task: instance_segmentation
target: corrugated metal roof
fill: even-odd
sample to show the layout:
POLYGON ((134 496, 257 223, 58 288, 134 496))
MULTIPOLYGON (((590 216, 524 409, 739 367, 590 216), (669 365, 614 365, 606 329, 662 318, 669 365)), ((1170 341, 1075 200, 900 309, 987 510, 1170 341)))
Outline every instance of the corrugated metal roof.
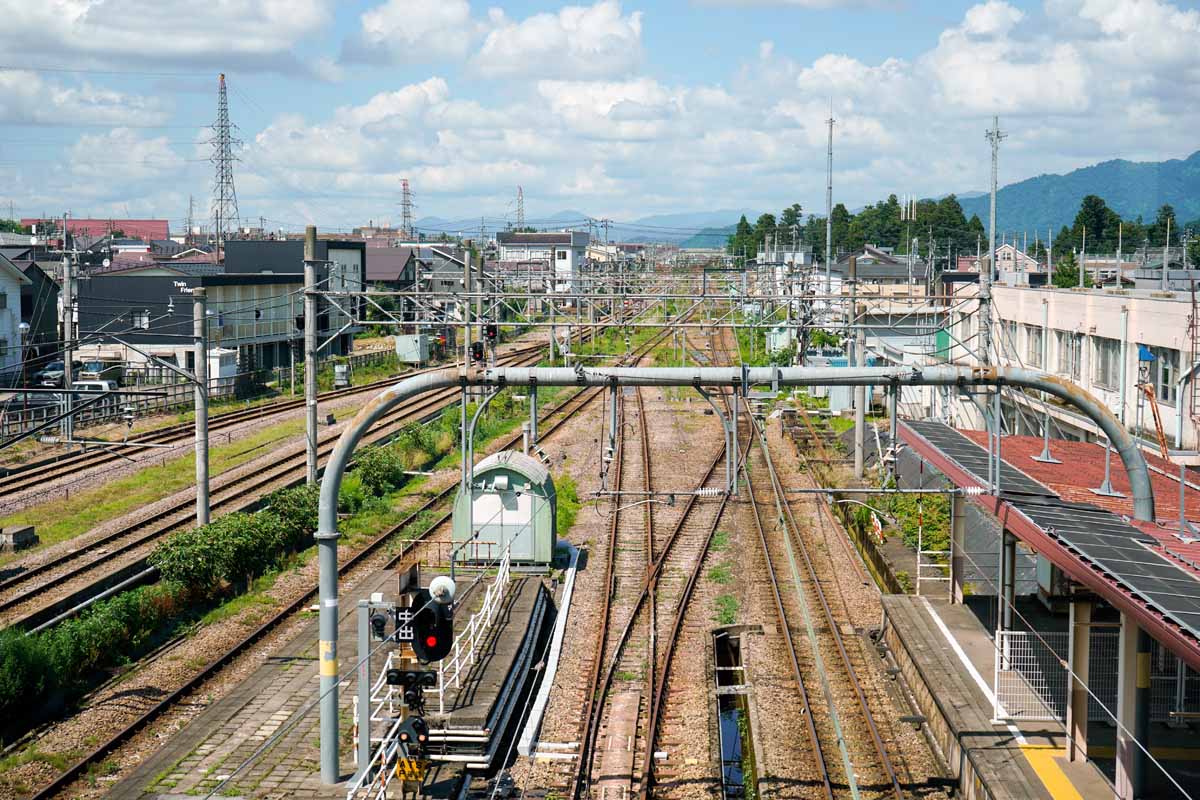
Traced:
POLYGON ((490 455, 477 464, 474 471, 477 476, 490 469, 497 468, 506 468, 514 470, 526 476, 535 484, 553 483, 550 473, 542 463, 532 457, 518 451, 510 450, 505 450, 490 455))

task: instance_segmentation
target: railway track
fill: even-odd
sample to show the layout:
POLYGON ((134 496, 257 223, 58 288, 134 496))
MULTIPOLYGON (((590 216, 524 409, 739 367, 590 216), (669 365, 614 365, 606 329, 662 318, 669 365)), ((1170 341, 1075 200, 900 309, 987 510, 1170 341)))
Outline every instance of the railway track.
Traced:
MULTIPOLYGON (((127 460, 127 453, 143 450, 135 445, 157 445, 183 443, 194 438, 194 424, 180 423, 160 427, 138 435, 135 439, 108 447, 100 445, 78 452, 10 469, 0 476, 0 497, 34 488, 64 476, 73 475, 105 464, 127 460)), ((276 401, 253 407, 211 415, 209 423, 210 434, 248 422, 303 408, 305 402, 303 398, 276 401)), ((456 365, 448 364, 425 369, 409 370, 387 378, 358 386, 321 393, 319 403, 373 392, 390 385, 399 377, 407 377, 456 365)), ((544 349, 540 344, 516 349, 504 355, 524 355, 544 349)))
POLYGON ((840 587, 839 573, 828 554, 828 548, 812 547, 796 516, 773 463, 762 427, 753 421, 753 437, 758 440, 759 459, 748 459, 743 465, 758 536, 768 568, 772 592, 798 689, 807 710, 805 728, 810 740, 815 780, 828 800, 847 796, 892 797, 901 800, 905 797, 893 759, 894 750, 885 743, 868 695, 878 692, 863 676, 871 669, 861 642, 847 642, 847 630, 857 635, 840 587), (765 484, 768 497, 759 498, 765 484), (801 637, 808 646, 796 646, 801 637))
MULTIPOLYGON (((122 727, 34 793, 29 800, 49 800, 59 795, 96 765, 102 762, 115 750, 217 675, 297 613, 304 611, 319 589, 314 582, 306 591, 272 615, 253 631, 224 652, 216 656, 197 672, 122 727)), ((437 516, 416 539, 426 539, 447 523, 452 515, 452 510, 439 510, 451 502, 458 487, 455 482, 439 492, 340 564, 338 574, 342 580, 363 567, 398 535, 428 514, 437 512, 437 516)), ((545 440, 602 394, 603 388, 579 389, 544 414, 546 425, 539 430, 539 441, 545 440)), ((387 558, 381 569, 394 570, 410 552, 406 547, 387 558)), ((662 341, 666 335, 665 331, 643 344, 632 356, 635 361, 662 341)), ((513 447, 521 441, 521 435, 514 435, 503 442, 501 449, 513 447)))
MULTIPOLYGON (((157 542, 171 533, 194 524, 194 500, 185 498, 139 520, 29 568, 0 582, 0 619, 12 625, 28 628, 37 626, 61 611, 59 604, 67 597, 77 604, 107 588, 110 574, 132 575, 148 568, 147 558, 157 542)), ((306 472, 306 456, 303 446, 298 446, 267 469, 216 487, 211 494, 211 510, 217 514, 251 509, 267 491, 303 482, 306 472)), ((407 424, 432 418, 457 401, 460 393, 456 388, 422 395, 389 414, 365 438, 365 444, 376 444, 387 440, 407 424)), ((336 444, 340 432, 329 432, 318 441, 318 466, 322 466, 336 444)), ((505 365, 522 365, 537 356, 523 353, 502 357, 498 362, 505 365)))
MULTIPOLYGON (((616 496, 607 536, 602 620, 595 655, 590 667, 580 732, 580 749, 568 792, 571 797, 625 798, 633 788, 640 797, 648 797, 656 781, 653 755, 667 699, 667 689, 678 640, 713 537, 726 508, 729 496, 721 494, 708 503, 701 501, 701 488, 715 494, 724 488, 724 443, 667 525, 651 503, 637 504, 616 496), (640 512, 626 513, 641 504, 640 512)), ((623 423, 614 462, 613 485, 635 494, 655 491, 646 408, 640 391, 635 390, 632 397, 636 435, 632 443, 625 439, 629 424, 623 423)))

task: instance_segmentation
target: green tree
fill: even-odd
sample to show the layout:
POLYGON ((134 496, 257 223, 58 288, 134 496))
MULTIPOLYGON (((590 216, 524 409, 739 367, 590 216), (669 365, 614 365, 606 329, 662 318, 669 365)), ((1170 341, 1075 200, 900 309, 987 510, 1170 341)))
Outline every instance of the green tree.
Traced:
POLYGON ((800 225, 802 214, 802 206, 798 203, 794 203, 781 211, 779 222, 780 227, 790 230, 800 225))
POLYGON ((1070 288, 1078 286, 1079 276, 1079 270, 1073 252, 1068 251, 1061 257, 1056 259, 1054 264, 1053 285, 1059 288, 1070 288))
POLYGON ((744 215, 742 215, 735 229, 735 231, 729 238, 728 242, 729 252, 734 255, 749 254, 753 253, 754 230, 744 215))
POLYGON ((8 219, 0 219, 0 232, 27 234, 29 233, 29 229, 20 225, 19 221, 8 219))
POLYGON ((1155 221, 1149 227, 1148 233, 1151 246, 1162 246, 1166 244, 1175 245, 1178 241, 1178 227, 1173 207, 1169 204, 1164 204, 1157 212, 1155 221), (1167 241, 1167 231, 1170 227, 1170 242, 1167 241))

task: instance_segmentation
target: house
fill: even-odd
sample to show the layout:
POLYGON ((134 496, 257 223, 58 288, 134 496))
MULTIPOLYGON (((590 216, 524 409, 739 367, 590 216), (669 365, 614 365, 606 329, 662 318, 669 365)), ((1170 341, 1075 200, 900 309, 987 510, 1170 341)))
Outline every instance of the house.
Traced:
MULTIPOLYGON (((1200 355, 1200 334, 1193 336, 1188 325, 1192 310, 1190 294, 1142 290, 1036 288, 998 284, 992 286, 992 339, 998 363, 1047 371, 1079 385, 1124 420, 1126 427, 1143 435, 1147 445, 1157 450, 1155 415, 1140 384, 1149 385, 1169 446, 1196 449, 1200 444, 1196 423, 1200 415, 1200 398, 1192 371, 1200 355)), ((1005 418, 1017 433, 1041 434, 1039 421, 1049 412, 1053 437, 1089 440, 1103 438, 1094 423, 1068 408, 1019 391, 1004 394, 1005 418)), ((948 323, 950 337, 949 360, 967 365, 979 363, 976 355, 960 343, 977 341, 979 325, 972 303, 957 303, 948 323)), ((972 424, 970 408, 958 409, 960 424, 972 424)), ((977 292, 975 285, 962 286, 960 297, 969 298, 977 292)))
POLYGON ((575 231, 530 233, 522 232, 502 231, 497 234, 498 262, 519 262, 540 261, 552 265, 555 278, 554 291, 570 293, 578 290, 582 271, 587 262, 587 250, 590 240, 590 233, 575 231))
MULTIPOLYGON (((303 273, 242 273, 190 276, 133 273, 96 274, 77 283, 78 325, 81 344, 76 350, 80 359, 119 360, 138 368, 150 365, 145 353, 187 369, 194 368, 194 347, 192 341, 192 289, 203 286, 207 296, 209 347, 236 351, 238 372, 289 365, 291 343, 302 336, 296 320, 303 314, 303 273), (140 353, 122 342, 138 347, 140 353)), ((319 335, 322 340, 337 332, 328 310, 319 316, 319 335)), ((320 356, 344 354, 342 337, 337 337, 320 356)))
MULTIPOLYGON (((367 280, 369 288, 388 291, 411 291, 416 283, 419 264, 416 249, 409 247, 368 247, 366 251, 367 265, 367 280)), ((377 297, 374 301, 404 321, 410 321, 414 319, 415 304, 412 298, 377 297)), ((379 310, 369 305, 367 309, 368 316, 379 315, 379 310)))
MULTIPOLYGON (((224 266, 226 275, 300 275, 302 281, 304 254, 304 241, 299 239, 274 240, 262 239, 229 239, 224 246, 224 266)), ((323 290, 335 292, 361 292, 367 286, 366 246, 364 242, 338 239, 318 239, 316 243, 317 280, 323 290)), ((330 354, 345 354, 351 352, 353 335, 361 330, 361 326, 352 324, 354 319, 361 319, 365 302, 360 298, 340 298, 336 304, 324 298, 319 299, 322 339, 329 335, 337 335, 330 354), (346 312, 354 313, 353 319, 346 312)))
POLYGON ((21 321, 29 326, 25 336, 24 364, 27 376, 41 368, 50 360, 59 354, 59 342, 58 327, 60 319, 59 306, 59 284, 53 275, 31 260, 14 262, 30 282, 21 286, 20 310, 21 321))
POLYGON ((848 275, 851 257, 856 258, 856 273, 859 292, 867 292, 877 294, 924 294, 927 267, 925 261, 916 256, 894 255, 887 249, 868 244, 860 252, 839 256, 830 267, 832 292, 845 292, 844 282, 848 275))
POLYGON ((21 295, 23 287, 30 285, 31 281, 13 262, 0 255, 0 385, 11 386, 19 383, 23 361, 23 335, 21 309, 21 295))

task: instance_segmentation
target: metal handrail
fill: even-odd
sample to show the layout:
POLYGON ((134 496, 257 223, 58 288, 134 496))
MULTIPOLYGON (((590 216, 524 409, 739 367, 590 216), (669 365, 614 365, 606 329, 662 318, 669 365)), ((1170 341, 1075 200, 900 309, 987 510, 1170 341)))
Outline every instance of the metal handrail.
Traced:
POLYGON ((478 645, 489 628, 505 598, 511 575, 511 543, 506 546, 495 579, 486 591, 482 606, 470 619, 467 626, 454 639, 451 656, 439 663, 437 691, 440 715, 445 713, 445 693, 451 682, 455 689, 461 688, 461 674, 475 664, 478 652, 478 645))

